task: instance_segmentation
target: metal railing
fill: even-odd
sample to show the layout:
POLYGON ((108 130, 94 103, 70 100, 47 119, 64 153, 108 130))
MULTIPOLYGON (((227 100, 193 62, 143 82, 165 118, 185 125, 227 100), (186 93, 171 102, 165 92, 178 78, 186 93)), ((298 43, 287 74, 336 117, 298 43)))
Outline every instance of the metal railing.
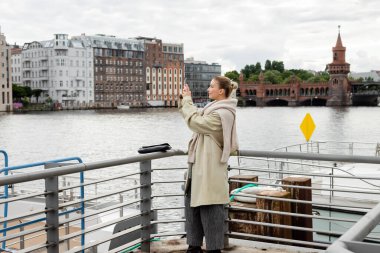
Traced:
MULTIPOLYGON (((41 208, 0 219, 0 224, 13 223, 6 230, 15 232, 0 238, 0 242, 7 242, 7 248, 3 247, 5 251, 17 248, 21 253, 46 248, 48 252, 59 252, 60 248, 70 252, 99 251, 119 252, 141 243, 141 252, 150 252, 151 239, 155 238, 184 235, 186 233, 181 228, 156 231, 155 226, 164 226, 168 224, 172 227, 176 224, 185 222, 182 215, 183 205, 183 191, 175 192, 173 187, 166 189, 166 184, 183 184, 184 180, 179 177, 177 170, 185 168, 152 168, 152 161, 169 157, 182 156, 186 153, 178 149, 162 153, 154 153, 97 162, 76 164, 0 178, 0 186, 41 180, 45 180, 45 190, 10 197, 0 201, 0 205, 22 201, 32 198, 38 198, 44 202, 41 208), (99 179, 88 182, 59 186, 59 177, 81 172, 89 173, 96 170, 99 179), (91 187, 101 187, 97 194, 67 199, 62 197, 68 190, 85 188, 86 194, 91 187), (164 218, 152 218, 152 211, 165 211, 164 218), (157 180, 153 180, 154 173, 174 173, 169 176, 161 177, 157 180), (34 223, 34 227, 26 226, 31 218, 34 222, 39 219, 43 223, 34 223), (135 179, 138 175, 140 183, 136 185, 124 179, 135 179), (124 225, 135 218, 139 223, 129 227, 124 225), (77 223, 81 220, 86 221, 86 227, 79 229, 77 223), (86 238, 82 245, 76 244, 74 238, 86 238), (80 205, 84 207, 85 212, 74 214, 80 205), (139 162, 139 168, 126 166, 131 166, 139 162), (21 220, 24 225, 14 224, 21 220), (125 226, 118 231, 117 226, 125 226), (46 239, 37 240, 45 235, 46 239), (121 172, 115 173, 121 167, 121 172), (132 236, 135 232, 138 236, 132 236), (94 238, 93 242, 88 238, 94 238), (19 233, 14 231, 20 229, 19 233)), ((358 217, 331 216, 331 210, 346 212, 351 211, 362 214, 367 212, 373 208, 374 204, 364 205, 338 201, 339 193, 375 196, 380 193, 379 189, 368 186, 359 188, 343 187, 336 183, 332 185, 321 182, 310 186, 285 185, 291 189, 303 189, 312 191, 315 198, 326 193, 327 199, 321 198, 310 200, 288 199, 240 193, 235 196, 309 205, 320 210, 327 210, 327 214, 320 215, 271 210, 248 206, 228 206, 229 211, 237 211, 313 219, 313 227, 301 227, 296 224, 279 224, 254 220, 226 219, 227 224, 237 223, 270 228, 302 231, 320 235, 324 235, 335 239, 344 234, 347 229, 336 230, 333 226, 344 224, 349 227, 357 222, 358 217), (331 226, 327 228, 317 226, 318 222, 328 222, 331 226), (334 197, 331 193, 337 193, 334 197)), ((269 166, 246 166, 232 167, 230 172, 238 171, 260 176, 257 185, 268 186, 278 186, 284 175, 303 175, 311 178, 342 179, 346 180, 353 179, 363 181, 367 180, 380 182, 380 176, 355 176, 344 173, 321 173, 321 168, 330 171, 335 167, 302 162, 302 166, 313 166, 318 170, 314 171, 292 169, 300 166, 298 160, 349 163, 365 163, 380 164, 380 157, 279 152, 241 150, 240 156, 254 159, 259 162, 272 159, 286 159, 274 161, 284 164, 279 168, 269 166)), ((296 238, 282 238, 256 233, 245 233, 229 231, 226 236, 232 238, 240 238, 270 241, 278 243, 291 244, 325 249, 330 245, 332 240, 301 241, 296 238)), ((359 237, 343 236, 344 240, 367 240, 361 243, 380 242, 379 236, 375 233, 370 234, 373 225, 362 224, 361 227, 368 229, 367 234, 361 232, 359 237)), ((244 184, 253 183, 249 181, 232 179, 229 181, 244 184)), ((369 214, 379 216, 380 212, 376 206, 369 214)))

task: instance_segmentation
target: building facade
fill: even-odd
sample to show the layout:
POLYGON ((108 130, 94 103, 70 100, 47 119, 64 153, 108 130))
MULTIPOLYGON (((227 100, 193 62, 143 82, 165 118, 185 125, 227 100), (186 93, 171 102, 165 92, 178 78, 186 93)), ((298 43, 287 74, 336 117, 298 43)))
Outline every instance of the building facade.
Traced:
POLYGON ((80 36, 76 36, 71 39, 82 42, 86 47, 91 48, 94 55, 95 106, 99 108, 112 108, 121 105, 127 105, 133 107, 141 107, 146 106, 145 86, 143 66, 144 56, 144 46, 143 42, 135 39, 124 39, 113 36, 100 35, 88 36, 83 34, 80 36))
POLYGON ((1 29, 0 32, 0 111, 11 111, 12 109, 12 84, 11 61, 11 57, 10 48, 8 44, 7 46, 5 35, 1 33, 1 29))
POLYGON ((12 84, 21 85, 22 85, 22 61, 21 56, 22 50, 20 47, 16 46, 12 46, 11 51, 11 62, 12 68, 11 66, 12 74, 12 84))
POLYGON ((145 68, 146 99, 149 106, 177 106, 177 102, 183 85, 184 75, 184 49, 183 44, 163 43, 161 39, 142 37, 137 37, 136 39, 143 41, 145 50, 144 64, 145 68))
POLYGON ((186 80, 192 92, 193 101, 198 104, 203 105, 208 102, 208 94, 207 89, 209 86, 211 80, 216 76, 221 76, 221 65, 216 63, 209 64, 204 61, 197 61, 192 58, 187 58, 185 61, 185 74, 186 80))
POLYGON ((182 43, 178 44, 174 43, 163 43, 164 67, 162 77, 163 75, 164 96, 165 106, 177 106, 178 101, 182 88, 184 80, 184 46, 182 43))
POLYGON ((91 48, 86 47, 80 41, 70 40, 67 34, 55 34, 52 40, 37 42, 25 43, 22 49, 21 60, 22 58, 22 78, 24 86, 28 86, 33 90, 42 90, 40 97, 33 97, 31 102, 42 102, 50 97, 57 106, 65 108, 92 107, 94 103, 94 92, 93 53, 91 48))
POLYGON ((333 61, 327 65, 327 69, 330 75, 330 80, 327 82, 322 82, 312 83, 304 82, 294 77, 286 84, 274 84, 265 82, 263 73, 259 74, 259 82, 244 81, 243 74, 240 75, 239 89, 238 92, 241 97, 241 104, 250 106, 305 106, 309 105, 330 106, 347 106, 351 104, 351 85, 348 79, 348 74, 350 71, 350 65, 345 60, 346 49, 342 43, 341 37, 339 32, 335 47, 332 48, 333 56, 332 54, 333 61))

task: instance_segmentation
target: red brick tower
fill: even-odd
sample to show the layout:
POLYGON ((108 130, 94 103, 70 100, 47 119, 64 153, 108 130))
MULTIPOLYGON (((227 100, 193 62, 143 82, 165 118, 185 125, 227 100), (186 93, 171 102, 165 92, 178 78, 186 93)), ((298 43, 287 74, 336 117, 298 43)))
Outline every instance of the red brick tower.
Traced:
POLYGON ((348 74, 350 71, 350 64, 345 62, 345 58, 346 48, 343 46, 340 34, 340 29, 339 31, 337 41, 335 47, 332 48, 333 54, 333 62, 327 65, 327 69, 330 75, 329 86, 331 98, 327 102, 327 106, 345 106, 350 105, 351 101, 350 94, 350 89, 351 91, 350 84, 348 78, 348 74))

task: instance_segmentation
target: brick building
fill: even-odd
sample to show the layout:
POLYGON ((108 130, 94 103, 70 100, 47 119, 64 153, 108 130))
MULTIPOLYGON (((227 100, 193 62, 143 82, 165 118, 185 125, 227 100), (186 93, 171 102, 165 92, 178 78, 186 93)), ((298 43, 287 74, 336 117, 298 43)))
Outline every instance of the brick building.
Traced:
POLYGON ((122 104, 134 107, 139 107, 146 106, 145 86, 143 66, 144 64, 144 46, 143 42, 135 39, 123 39, 112 36, 101 35, 89 36, 83 34, 80 36, 75 36, 71 39, 82 41, 86 47, 92 47, 94 57, 95 107, 104 108, 115 107, 122 104))
POLYGON ((178 97, 182 89, 184 77, 184 61, 183 44, 175 44, 163 43, 161 39, 142 37, 135 38, 144 42, 145 52, 144 64, 145 68, 146 99, 149 106, 176 106, 177 104, 178 97))

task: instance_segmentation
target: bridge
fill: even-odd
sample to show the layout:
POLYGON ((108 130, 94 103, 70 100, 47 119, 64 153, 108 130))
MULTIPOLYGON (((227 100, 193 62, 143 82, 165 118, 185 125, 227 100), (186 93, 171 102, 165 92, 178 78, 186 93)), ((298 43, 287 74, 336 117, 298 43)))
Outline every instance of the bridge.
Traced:
POLYGON ((375 106, 380 104, 380 82, 362 83, 353 82, 352 84, 351 82, 352 100, 352 105, 363 106, 375 106))
POLYGON ((313 106, 325 106, 328 100, 332 98, 330 91, 329 82, 309 83, 301 82, 294 78, 292 80, 289 84, 273 84, 265 83, 262 77, 261 77, 258 83, 247 82, 243 80, 240 80, 240 84, 239 93, 243 103, 246 106, 299 106, 297 105, 306 106, 310 105, 313 106))

